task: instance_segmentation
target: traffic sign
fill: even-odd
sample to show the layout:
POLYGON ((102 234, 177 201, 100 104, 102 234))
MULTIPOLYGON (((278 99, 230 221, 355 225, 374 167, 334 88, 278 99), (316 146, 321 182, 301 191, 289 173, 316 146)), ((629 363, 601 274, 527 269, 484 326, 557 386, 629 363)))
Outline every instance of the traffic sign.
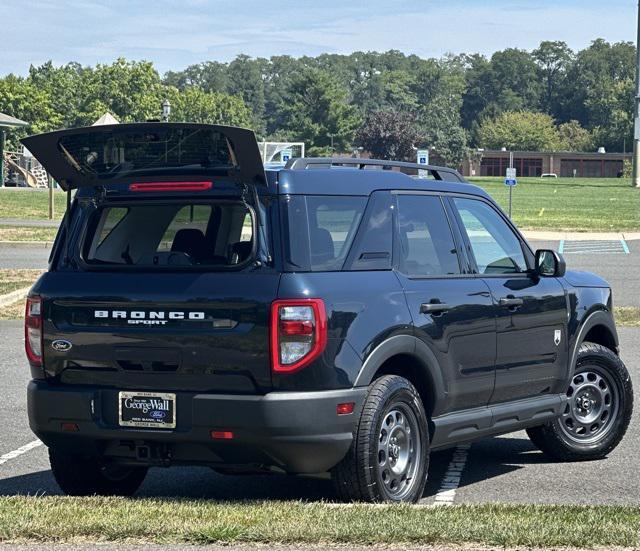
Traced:
POLYGON ((290 160, 292 156, 292 149, 285 149, 281 151, 281 158, 282 162, 286 162, 290 160))
POLYGON ((429 152, 428 148, 423 150, 418 150, 417 153, 417 163, 420 164, 428 165, 429 163, 429 152))
POLYGON ((514 168, 507 168, 506 170, 505 185, 510 186, 516 186, 517 184, 516 173, 516 169, 514 168))

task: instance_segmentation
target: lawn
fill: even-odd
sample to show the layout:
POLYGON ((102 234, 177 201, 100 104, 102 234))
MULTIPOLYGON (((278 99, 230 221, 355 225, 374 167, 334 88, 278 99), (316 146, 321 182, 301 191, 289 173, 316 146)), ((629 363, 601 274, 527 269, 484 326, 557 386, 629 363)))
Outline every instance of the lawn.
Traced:
POLYGON ((0 224, 0 241, 19 241, 23 242, 36 241, 44 241, 53 242, 59 228, 52 227, 2 226, 0 224))
MULTIPOLYGON (((0 218, 48 219, 48 207, 49 195, 48 190, 22 189, 9 188, 9 189, 0 188, 0 218)), ((61 219, 66 209, 66 194, 60 190, 54 190, 54 203, 55 219, 61 219)))
POLYGON ((600 548, 604 547, 633 548, 640 546, 640 507, 509 505, 494 504, 428 508, 405 505, 340 505, 325 503, 281 502, 243 502, 237 503, 178 499, 69 498, 47 497, 0 497, 0 542, 50 542, 97 541, 204 544, 241 542, 271 544, 392 544, 396 545, 435 544, 481 544, 499 547, 547 548, 554 547, 600 548))
MULTIPOLYGON (((632 188, 627 179, 557 178, 559 179, 520 178, 513 192, 513 219, 521 229, 591 231, 640 231, 640 189, 632 188)), ((502 178, 490 178, 468 178, 471 182, 484 188, 507 212, 508 206, 508 189, 504 184, 502 178)))
POLYGON ((6 294, 18 289, 31 286, 44 270, 32 269, 0 269, 0 295, 6 294))

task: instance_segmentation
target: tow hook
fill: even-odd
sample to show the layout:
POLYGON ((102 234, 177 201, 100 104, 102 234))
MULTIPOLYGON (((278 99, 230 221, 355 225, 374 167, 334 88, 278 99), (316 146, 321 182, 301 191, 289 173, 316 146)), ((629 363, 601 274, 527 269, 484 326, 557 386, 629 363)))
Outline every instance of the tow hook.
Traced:
POLYGON ((165 445, 153 445, 141 444, 136 446, 135 449, 136 459, 141 462, 146 464, 167 467, 171 466, 172 456, 170 448, 165 445))

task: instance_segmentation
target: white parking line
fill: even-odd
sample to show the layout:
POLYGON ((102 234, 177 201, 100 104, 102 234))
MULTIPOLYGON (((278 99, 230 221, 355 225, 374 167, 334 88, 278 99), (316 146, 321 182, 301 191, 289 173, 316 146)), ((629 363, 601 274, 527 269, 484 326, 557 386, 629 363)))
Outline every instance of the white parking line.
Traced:
POLYGON ((0 465, 1 465, 26 453, 31 450, 40 446, 43 444, 41 440, 35 440, 17 449, 0 456, 0 465))
POLYGON ((471 446, 470 444, 464 444, 456 447, 452 458, 435 497, 434 505, 445 506, 453 504, 457 490, 460 484, 461 479, 467 459, 469 450, 471 446))

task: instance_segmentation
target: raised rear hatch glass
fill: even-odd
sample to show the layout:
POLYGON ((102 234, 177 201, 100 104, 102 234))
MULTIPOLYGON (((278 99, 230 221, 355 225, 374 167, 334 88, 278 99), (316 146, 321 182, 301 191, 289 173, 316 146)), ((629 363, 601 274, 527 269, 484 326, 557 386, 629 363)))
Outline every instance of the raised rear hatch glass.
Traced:
POLYGON ((266 185, 263 165, 255 136, 252 130, 226 126, 184 123, 135 123, 70 129, 31 136, 21 141, 64 189, 101 185, 113 183, 142 182, 152 180, 179 180, 204 178, 214 176, 232 176, 246 184, 266 185))

